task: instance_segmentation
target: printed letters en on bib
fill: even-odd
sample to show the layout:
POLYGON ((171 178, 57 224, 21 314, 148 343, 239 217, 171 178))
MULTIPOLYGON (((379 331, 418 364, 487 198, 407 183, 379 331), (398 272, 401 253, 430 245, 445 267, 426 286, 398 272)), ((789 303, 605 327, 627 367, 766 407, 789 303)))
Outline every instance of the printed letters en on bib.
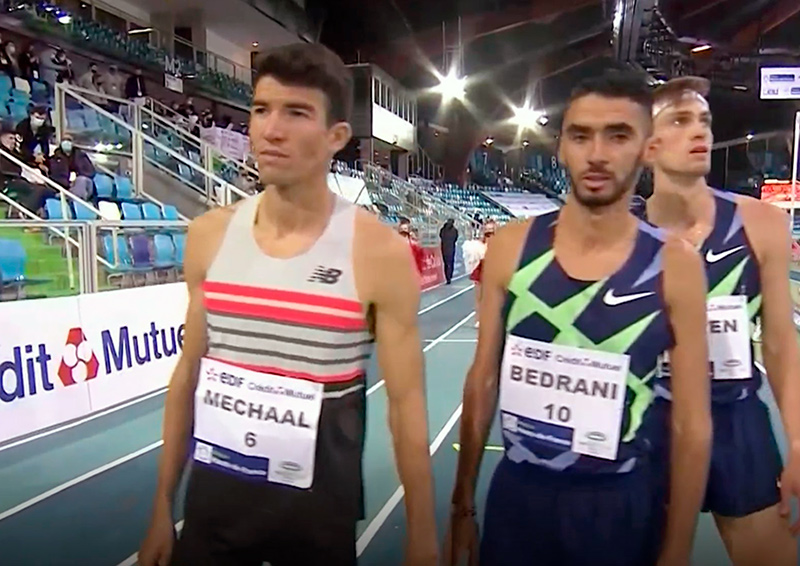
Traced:
POLYGON ((629 356, 625 355, 553 344, 507 335, 501 373, 500 403, 503 429, 506 436, 519 436, 521 441, 528 438, 585 455, 611 460, 617 457, 629 366, 629 356))
POLYGON ((194 460, 218 469, 251 478, 263 478, 270 482, 306 489, 311 486, 314 475, 316 444, 323 394, 323 385, 312 382, 256 372, 204 358, 201 364, 195 399, 194 448, 194 460))

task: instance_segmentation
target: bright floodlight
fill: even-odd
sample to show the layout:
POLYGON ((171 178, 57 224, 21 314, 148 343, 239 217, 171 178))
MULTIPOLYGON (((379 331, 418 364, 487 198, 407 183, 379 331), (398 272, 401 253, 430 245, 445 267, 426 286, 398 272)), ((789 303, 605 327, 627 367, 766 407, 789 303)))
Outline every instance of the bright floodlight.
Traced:
POLYGON ((72 19, 72 17, 68 14, 63 14, 65 15, 60 15, 57 19, 57 21, 63 25, 67 25, 71 23, 72 19))
POLYGON ((534 128, 536 125, 541 123, 540 121, 543 117, 546 121, 546 115, 541 111, 528 107, 521 108, 514 108, 514 116, 513 121, 522 128, 534 128))
POLYGON ((463 77, 458 77, 456 73, 452 71, 446 76, 441 77, 440 84, 436 87, 436 91, 442 94, 445 99, 463 99, 465 95, 465 91, 466 79, 463 77))
POLYGON ((545 126, 549 123, 549 119, 546 114, 542 114, 538 119, 538 123, 542 126, 545 126))

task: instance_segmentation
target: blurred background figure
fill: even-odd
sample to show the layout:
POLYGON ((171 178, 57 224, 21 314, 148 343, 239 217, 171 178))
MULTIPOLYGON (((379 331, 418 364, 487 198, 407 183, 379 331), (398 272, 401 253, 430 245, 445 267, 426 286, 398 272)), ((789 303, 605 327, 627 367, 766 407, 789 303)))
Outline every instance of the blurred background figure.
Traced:
POLYGON ((454 224, 454 219, 451 218, 446 221, 440 232, 441 247, 446 284, 450 285, 452 281, 455 260, 456 246, 459 234, 457 229, 454 224))

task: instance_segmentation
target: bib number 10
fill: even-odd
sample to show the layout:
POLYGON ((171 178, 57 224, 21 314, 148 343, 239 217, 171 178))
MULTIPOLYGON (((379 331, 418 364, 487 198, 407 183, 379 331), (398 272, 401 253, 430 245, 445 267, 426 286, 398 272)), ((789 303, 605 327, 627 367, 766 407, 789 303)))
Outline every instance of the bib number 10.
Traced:
POLYGON ((553 404, 550 404, 544 407, 547 413, 547 418, 552 421, 553 420, 557 420, 563 423, 569 422, 571 418, 571 409, 567 406, 558 406, 558 407, 553 404))

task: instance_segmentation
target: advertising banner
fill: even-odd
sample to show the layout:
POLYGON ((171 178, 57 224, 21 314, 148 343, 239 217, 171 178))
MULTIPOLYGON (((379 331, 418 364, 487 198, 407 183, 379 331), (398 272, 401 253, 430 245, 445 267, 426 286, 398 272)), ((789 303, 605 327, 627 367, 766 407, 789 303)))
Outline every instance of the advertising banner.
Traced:
POLYGON ((84 295, 76 297, 0 303, 0 408, 4 426, 0 428, 0 442, 76 419, 166 386, 182 349, 187 296, 184 283, 157 286, 84 295))
POLYGON ((423 254, 422 257, 421 284, 423 290, 431 288, 444 282, 444 277, 443 262, 440 248, 427 247, 422 249, 423 254))

